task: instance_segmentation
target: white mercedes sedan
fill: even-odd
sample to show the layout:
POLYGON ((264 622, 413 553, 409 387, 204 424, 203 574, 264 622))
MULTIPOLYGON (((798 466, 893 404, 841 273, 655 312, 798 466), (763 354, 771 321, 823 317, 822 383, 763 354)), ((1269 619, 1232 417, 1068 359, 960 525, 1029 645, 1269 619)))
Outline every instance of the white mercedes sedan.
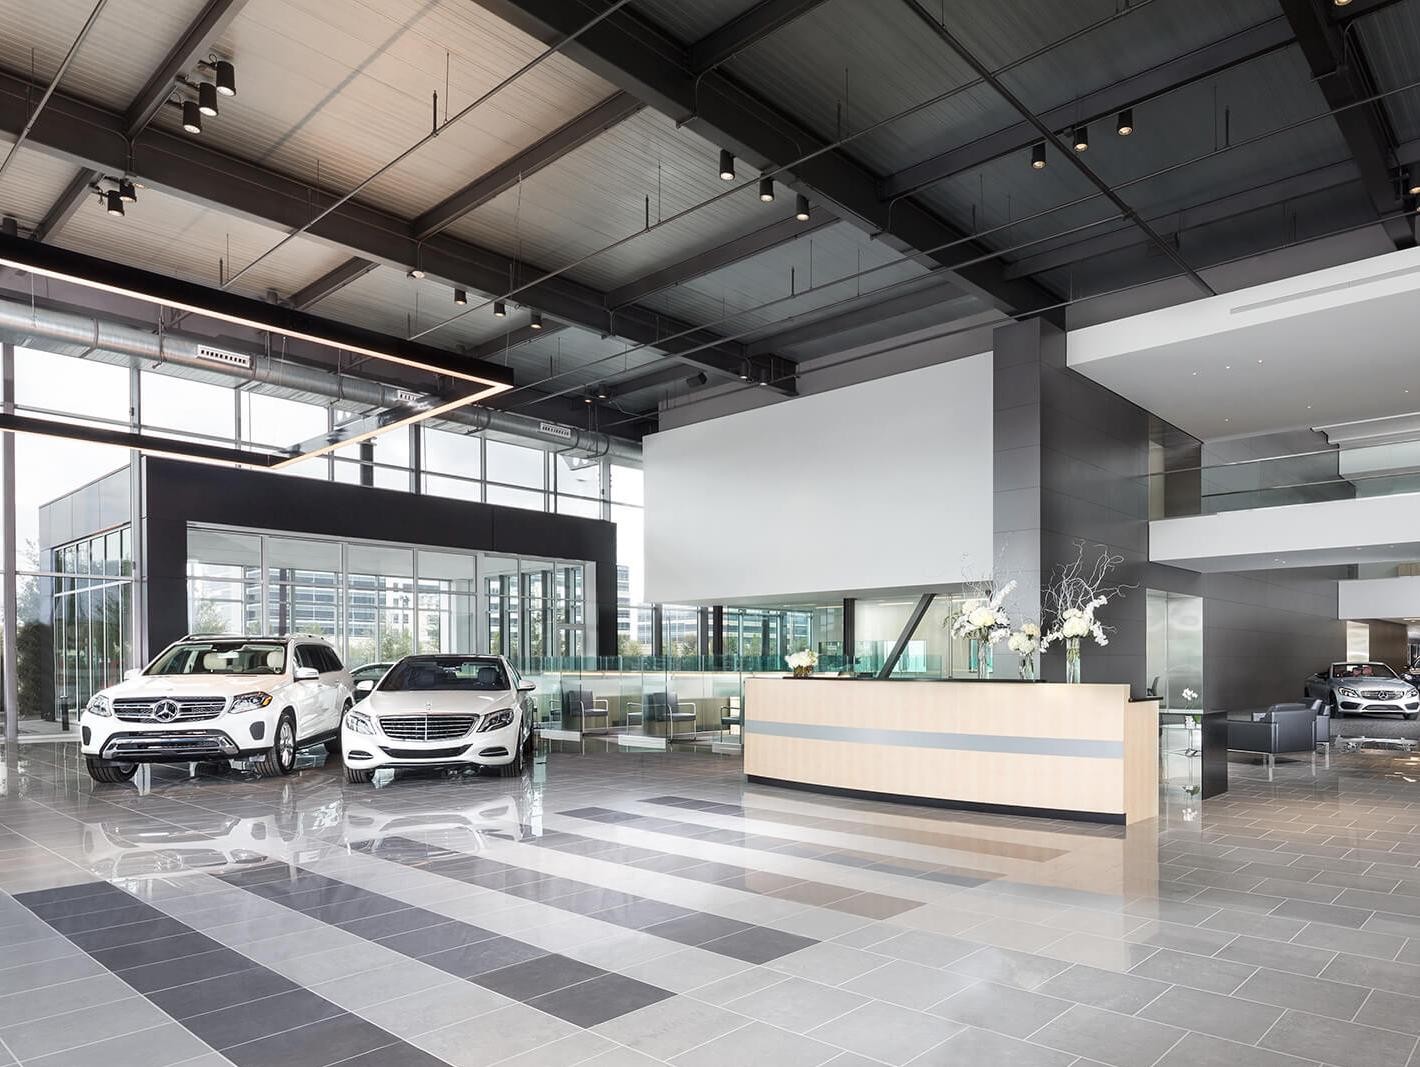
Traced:
POLYGON ((354 783, 369 782, 379 768, 466 766, 496 768, 504 777, 520 776, 534 751, 532 683, 522 678, 502 656, 447 654, 410 655, 396 662, 378 682, 360 681, 356 690, 364 690, 364 698, 344 715, 341 731, 342 751, 347 781, 354 783))

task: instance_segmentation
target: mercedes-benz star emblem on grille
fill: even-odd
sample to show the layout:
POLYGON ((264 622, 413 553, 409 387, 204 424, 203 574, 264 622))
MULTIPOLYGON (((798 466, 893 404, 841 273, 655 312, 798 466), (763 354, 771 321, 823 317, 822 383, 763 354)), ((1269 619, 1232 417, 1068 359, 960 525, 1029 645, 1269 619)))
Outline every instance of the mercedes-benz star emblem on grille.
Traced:
POLYGON ((180 715, 180 708, 174 701, 165 699, 158 702, 154 705, 152 714, 155 721, 166 723, 174 722, 180 715))

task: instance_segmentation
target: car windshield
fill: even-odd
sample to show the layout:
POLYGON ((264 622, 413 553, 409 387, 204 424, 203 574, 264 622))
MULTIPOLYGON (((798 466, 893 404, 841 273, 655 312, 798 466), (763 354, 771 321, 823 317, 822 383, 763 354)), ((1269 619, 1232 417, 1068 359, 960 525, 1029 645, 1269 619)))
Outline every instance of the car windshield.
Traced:
POLYGON ((283 673, 286 665, 286 646, 281 642, 233 639, 180 642, 167 650, 143 673, 147 675, 278 675, 283 673))
POLYGON ((432 691, 502 691, 509 688, 506 674, 500 662, 496 659, 450 656, 422 656, 403 659, 390 670, 378 687, 381 692, 432 691))
POLYGON ((1377 678, 1394 679, 1398 677, 1389 666, 1383 663, 1367 662, 1339 663, 1333 665, 1331 674, 1332 678, 1377 678))

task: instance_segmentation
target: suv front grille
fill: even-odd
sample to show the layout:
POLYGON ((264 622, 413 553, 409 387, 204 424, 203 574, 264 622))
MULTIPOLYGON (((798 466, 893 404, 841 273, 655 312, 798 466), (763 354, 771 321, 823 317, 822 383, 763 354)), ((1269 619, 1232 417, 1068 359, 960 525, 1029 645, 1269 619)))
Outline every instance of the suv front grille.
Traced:
POLYGON ((379 723, 382 731, 388 738, 404 741, 437 741, 461 738, 470 733, 478 719, 478 715, 461 714, 457 715, 400 715, 379 717, 379 723))
POLYGON ((226 702, 224 698, 181 698, 133 699, 114 699, 113 708, 115 717, 121 721, 133 723, 149 723, 160 722, 164 724, 204 721, 216 718, 224 711, 226 702), (172 718, 155 718, 155 710, 159 704, 176 704, 177 715, 172 718))

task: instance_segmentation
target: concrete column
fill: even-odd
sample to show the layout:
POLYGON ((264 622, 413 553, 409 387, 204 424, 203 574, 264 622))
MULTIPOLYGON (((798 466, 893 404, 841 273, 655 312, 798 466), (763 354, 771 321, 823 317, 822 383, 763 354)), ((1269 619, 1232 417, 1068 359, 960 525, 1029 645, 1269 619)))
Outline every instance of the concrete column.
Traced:
MULTIPOLYGON (((3 676, 4 736, 7 752, 13 755, 18 747, 17 602, 16 442, 14 433, 0 432, 0 490, 4 545, 3 560, 3 586, 0 590, 0 611, 4 615, 3 640, 3 676)), ((14 414, 14 347, 6 342, 0 355, 0 409, 6 414, 14 414)))

